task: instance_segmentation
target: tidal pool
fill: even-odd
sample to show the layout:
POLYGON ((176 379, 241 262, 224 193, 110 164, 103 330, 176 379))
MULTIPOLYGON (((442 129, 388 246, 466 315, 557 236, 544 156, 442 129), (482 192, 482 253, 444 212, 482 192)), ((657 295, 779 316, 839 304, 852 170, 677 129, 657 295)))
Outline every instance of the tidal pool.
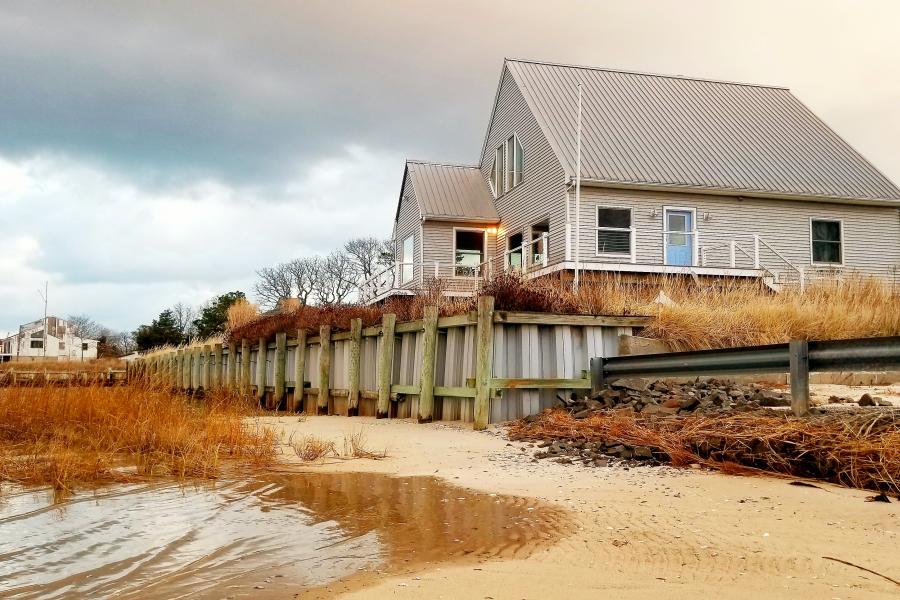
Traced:
POLYGON ((496 557, 527 556, 535 547, 559 537, 566 519, 560 511, 529 500, 465 490, 428 477, 399 478, 363 473, 292 473, 224 480, 213 483, 113 486, 60 499, 51 492, 4 488, 0 496, 0 598, 290 598, 295 594, 361 573, 405 569, 424 563, 496 557))

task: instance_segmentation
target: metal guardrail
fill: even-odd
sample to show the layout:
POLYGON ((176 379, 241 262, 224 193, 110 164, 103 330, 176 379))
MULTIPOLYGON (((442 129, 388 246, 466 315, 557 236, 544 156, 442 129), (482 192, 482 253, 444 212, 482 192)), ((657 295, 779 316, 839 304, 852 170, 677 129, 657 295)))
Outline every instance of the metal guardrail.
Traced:
POLYGON ((648 355, 641 355, 591 359, 591 379, 592 393, 596 394, 609 382, 626 377, 684 376, 723 374, 757 374, 790 372, 793 413, 800 416, 809 412, 809 372, 820 372, 856 370, 878 370, 900 366, 900 337, 883 337, 832 341, 792 341, 786 344, 648 355))

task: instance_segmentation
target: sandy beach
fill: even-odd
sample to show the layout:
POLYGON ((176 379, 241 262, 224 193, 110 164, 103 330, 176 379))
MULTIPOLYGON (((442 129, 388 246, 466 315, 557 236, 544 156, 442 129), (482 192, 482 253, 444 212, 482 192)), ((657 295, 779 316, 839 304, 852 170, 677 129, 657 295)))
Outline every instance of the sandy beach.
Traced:
POLYGON ((597 598, 696 598, 701 596, 739 598, 896 598, 900 587, 877 575, 823 558, 841 559, 900 580, 896 550, 900 545, 900 503, 864 502, 869 493, 819 483, 817 488, 790 485, 789 480, 765 477, 737 477, 696 470, 676 470, 668 467, 598 468, 533 460, 525 444, 508 442, 501 427, 478 433, 462 425, 359 418, 290 416, 261 418, 288 438, 309 435, 330 439, 340 446, 345 436, 363 431, 369 449, 388 451, 385 460, 330 460, 314 465, 300 464, 286 445, 283 458, 303 470, 376 472, 401 476, 432 475, 465 488, 537 499, 567 510, 575 523, 572 534, 521 559, 427 565, 418 570, 370 575, 305 593, 303 598, 463 598, 482 599, 597 598))

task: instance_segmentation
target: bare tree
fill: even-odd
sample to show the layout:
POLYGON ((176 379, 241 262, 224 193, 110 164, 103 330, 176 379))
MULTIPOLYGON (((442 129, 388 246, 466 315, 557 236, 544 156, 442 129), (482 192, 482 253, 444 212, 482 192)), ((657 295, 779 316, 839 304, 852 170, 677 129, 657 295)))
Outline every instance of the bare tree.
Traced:
POLYGON ((86 315, 70 315, 67 320, 72 331, 75 336, 85 339, 99 339, 100 332, 102 328, 98 323, 86 315))
POLYGON ((380 243, 380 252, 378 262, 379 266, 389 266, 395 262, 395 255, 394 240, 391 238, 385 238, 380 243))
POLYGON ((315 285, 315 295, 320 304, 343 304, 357 286, 357 282, 353 268, 353 259, 345 252, 336 250, 320 261, 320 268, 315 285))
POLYGON ((309 303, 314 293, 317 279, 321 270, 321 260, 318 256, 309 258, 305 257, 292 260, 284 264, 284 268, 290 273, 294 293, 301 304, 305 305, 309 303))
POLYGON ((180 302, 172 306, 171 310, 177 326, 185 339, 190 339, 194 334, 194 329, 193 322, 196 317, 196 309, 180 302))
POLYGON ((254 292, 261 305, 275 307, 281 299, 294 297, 294 283, 293 276, 288 263, 282 263, 273 267, 267 267, 257 271, 258 279, 254 286, 254 292))
POLYGON ((365 281, 374 275, 381 263, 382 256, 384 249, 384 242, 372 236, 366 237, 354 238, 345 243, 344 250, 345 254, 350 258, 353 270, 359 282, 365 281))

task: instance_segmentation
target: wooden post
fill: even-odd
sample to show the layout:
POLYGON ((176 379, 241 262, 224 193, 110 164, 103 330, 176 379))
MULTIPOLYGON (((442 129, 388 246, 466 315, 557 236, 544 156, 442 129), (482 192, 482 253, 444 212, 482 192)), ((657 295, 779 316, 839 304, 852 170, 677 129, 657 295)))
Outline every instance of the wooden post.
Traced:
POLYGON ((330 337, 331 329, 329 325, 322 325, 320 329, 319 378, 319 389, 317 405, 317 413, 320 414, 328 414, 329 384, 331 345, 330 337))
POLYGON ((490 382, 492 371, 493 345, 493 326, 494 298, 490 296, 480 296, 477 303, 476 354, 475 381, 476 385, 476 393, 474 405, 474 429, 479 430, 485 429, 488 425, 490 409, 490 382))
POLYGON ((249 339, 244 338, 241 343, 241 358, 240 381, 240 393, 245 396, 249 394, 249 389, 251 381, 251 373, 250 356, 251 352, 249 339))
POLYGON ((169 382, 170 389, 176 389, 178 384, 178 369, 177 352, 173 350, 167 354, 167 358, 169 382))
POLYGON ((227 369, 227 388, 230 390, 234 390, 238 381, 236 368, 237 370, 237 344, 233 341, 228 344, 227 369))
POLYGON ((789 344, 789 353, 791 396, 791 406, 794 416, 806 416, 809 412, 809 365, 808 342, 804 340, 792 340, 789 344))
POLYGON ((358 410, 360 391, 360 359, 362 320, 357 318, 351 320, 350 337, 349 362, 349 369, 348 378, 349 382, 348 399, 348 416, 358 416, 358 410))
POLYGON ((213 345, 213 372, 211 384, 212 388, 218 389, 223 386, 222 371, 223 345, 220 342, 213 345))
POLYGON ((211 362, 210 358, 211 352, 211 346, 207 344, 202 346, 201 352, 202 358, 202 365, 200 385, 205 392, 209 390, 210 386, 210 382, 211 362))
POLYGON ((288 410, 292 412, 299 410, 303 407, 303 403, 305 383, 305 371, 307 347, 307 333, 305 329, 299 329, 297 335, 297 344, 295 364, 295 373, 294 377, 295 385, 294 392, 288 410))
POLYGON ((285 372, 286 366, 286 333, 279 331, 276 335, 276 347, 274 359, 274 384, 273 409, 278 410, 285 395, 285 382, 286 376, 285 372))
POLYGON ((265 337, 260 337, 258 344, 258 352, 256 366, 256 396, 261 404, 265 397, 266 375, 267 343, 265 337))
POLYGON ((182 348, 182 367, 181 371, 182 375, 182 388, 185 392, 190 389, 191 373, 191 357, 192 359, 191 351, 187 348, 182 348))
POLYGON ((435 363, 437 339, 437 327, 439 312, 437 306, 425 306, 424 313, 423 353, 418 410, 418 423, 424 423, 431 422, 433 418, 434 404, 435 363))
POLYGON ((201 386, 201 367, 200 363, 201 349, 199 346, 193 349, 192 354, 191 384, 191 388, 194 392, 201 386))
POLYGON ((379 351, 377 365, 377 387, 378 395, 376 411, 376 418, 385 418, 389 417, 390 401, 390 390, 391 386, 394 348, 394 335, 396 323, 396 314, 391 313, 382 315, 382 343, 379 351))

